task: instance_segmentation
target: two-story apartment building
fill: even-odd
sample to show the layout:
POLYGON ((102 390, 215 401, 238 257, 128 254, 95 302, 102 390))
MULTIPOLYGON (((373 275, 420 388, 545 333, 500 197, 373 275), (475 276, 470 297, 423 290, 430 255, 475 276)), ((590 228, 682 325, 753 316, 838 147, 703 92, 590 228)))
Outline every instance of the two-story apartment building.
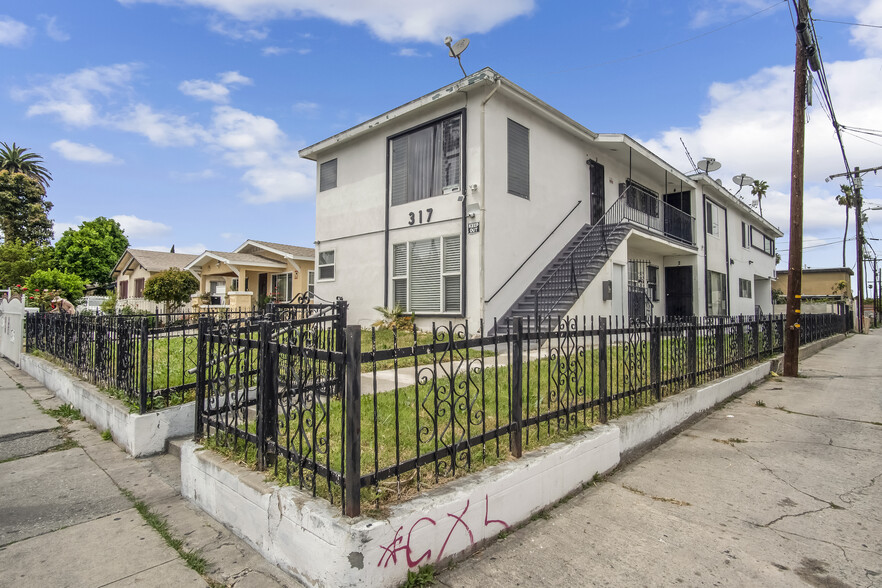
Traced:
POLYGON ((703 315, 771 309, 769 281, 774 273, 774 253, 754 246, 731 251, 742 222, 773 241, 781 233, 707 176, 688 177, 624 134, 596 134, 490 69, 485 69, 300 151, 300 155, 317 163, 316 294, 328 300, 340 295, 350 303, 349 321, 367 324, 379 317, 373 307, 401 305, 425 327, 433 321, 468 320, 475 331, 478 322, 517 316, 542 320, 567 314, 614 315, 644 318, 654 315, 703 315), (732 283, 738 284, 738 304, 733 303, 732 283))

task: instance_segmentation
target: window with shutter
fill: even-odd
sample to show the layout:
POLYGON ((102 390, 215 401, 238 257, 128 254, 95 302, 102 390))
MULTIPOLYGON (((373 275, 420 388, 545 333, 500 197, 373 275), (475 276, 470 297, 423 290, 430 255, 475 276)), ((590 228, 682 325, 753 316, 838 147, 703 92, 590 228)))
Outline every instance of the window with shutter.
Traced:
POLYGON ((508 118, 508 193, 524 198, 529 199, 530 193, 529 189, 530 181, 529 158, 529 129, 508 118))
POLYGON ((325 191, 337 187, 337 159, 335 159, 325 162, 320 165, 320 191, 325 191))
POLYGON ((462 312, 461 293, 461 247, 459 235, 394 244, 392 252, 392 305, 400 305, 409 312, 438 313, 458 313, 462 312))
POLYGON ((462 154, 461 136, 462 114, 458 114, 407 132, 390 140, 390 199, 393 206, 428 198, 459 190, 461 182, 462 154))
POLYGON ((118 299, 128 299, 128 280, 124 281, 120 281, 118 285, 118 299))
POLYGON ((136 278, 134 285, 134 297, 139 298, 143 297, 143 294, 145 282, 145 278, 136 278))

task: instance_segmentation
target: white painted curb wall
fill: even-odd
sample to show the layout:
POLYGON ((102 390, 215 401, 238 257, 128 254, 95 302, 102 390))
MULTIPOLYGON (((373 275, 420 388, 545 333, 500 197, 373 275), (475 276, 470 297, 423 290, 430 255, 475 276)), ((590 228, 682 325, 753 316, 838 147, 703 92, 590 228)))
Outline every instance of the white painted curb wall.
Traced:
POLYGON ((102 393, 94 386, 70 374, 63 368, 28 354, 22 354, 20 358, 20 368, 33 377, 62 400, 78 409, 85 418, 100 431, 110 430, 113 440, 135 458, 165 452, 168 439, 193 435, 195 428, 195 402, 171 407, 142 415, 130 413, 128 407, 121 402, 102 393))
MULTIPOLYGON (((266 558, 306 584, 314 587, 397 586, 406 580, 407 571, 429 564, 437 565, 468 554, 507 529, 527 520, 533 515, 579 489, 596 475, 609 472, 620 463, 622 456, 648 445, 699 413, 706 411, 767 376, 779 360, 767 361, 726 378, 665 398, 660 402, 559 443, 451 482, 392 507, 387 519, 343 517, 340 505, 314 498, 296 489, 267 483, 263 473, 248 470, 188 440, 181 448, 182 494, 256 548, 266 558)), ((846 338, 842 334, 802 347, 802 359, 846 338)))

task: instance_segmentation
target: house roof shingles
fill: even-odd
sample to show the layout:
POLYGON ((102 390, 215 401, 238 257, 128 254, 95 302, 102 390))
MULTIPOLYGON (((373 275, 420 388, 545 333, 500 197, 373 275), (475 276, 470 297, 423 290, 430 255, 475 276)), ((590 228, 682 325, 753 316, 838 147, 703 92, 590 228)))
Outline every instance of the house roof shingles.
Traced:
POLYGON ((191 254, 173 253, 157 251, 134 249, 129 248, 127 251, 137 263, 150 272, 157 272, 166 270, 172 267, 184 268, 198 256, 191 254))
POLYGON ((313 248, 309 248, 291 245, 249 239, 246 244, 251 243, 271 249, 273 249, 295 257, 312 259, 315 255, 315 251, 313 248))

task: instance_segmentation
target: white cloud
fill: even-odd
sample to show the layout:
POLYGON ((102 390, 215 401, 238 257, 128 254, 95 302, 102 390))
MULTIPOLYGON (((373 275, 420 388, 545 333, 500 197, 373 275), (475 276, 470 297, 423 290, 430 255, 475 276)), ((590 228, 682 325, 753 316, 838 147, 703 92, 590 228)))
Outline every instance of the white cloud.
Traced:
POLYGON ((190 172, 171 172, 170 177, 175 180, 189 182, 213 179, 217 175, 214 170, 210 169, 190 172))
MULTIPOLYGON (((161 146, 199 146, 217 154, 227 168, 242 169, 241 179, 246 187, 241 195, 251 203, 310 198, 314 194, 313 165, 297 158, 296 149, 274 120, 225 105, 214 106, 210 114, 210 123, 204 126, 183 115, 155 110, 151 105, 136 101, 132 96, 134 91, 130 84, 134 65, 116 65, 82 70, 48 79, 33 87, 14 92, 19 100, 33 100, 28 110, 29 116, 49 115, 78 126, 93 126, 143 135, 152 143, 161 146)), ((52 146, 66 157, 83 161, 104 162, 112 160, 112 156, 93 146, 80 145, 67 141, 60 141, 52 146)), ((219 73, 218 83, 227 87, 250 84, 252 80, 235 71, 219 73)), ((188 181, 214 178, 211 169, 200 172, 171 174, 178 179, 188 181)))
POLYGON ((269 46, 263 48, 261 52, 265 56, 279 56, 287 53, 291 51, 291 48, 286 48, 274 46, 269 46))
MULTIPOLYGON (((867 56, 879 55, 882 54, 882 30, 877 28, 865 27, 852 27, 852 42, 856 45, 863 48, 867 56)), ((856 15, 857 22, 864 24, 877 25, 882 22, 882 0, 872 0, 865 5, 856 15)))
POLYGON ((119 223, 121 227, 129 238, 134 239, 149 239, 158 237, 171 232, 171 227, 163 223, 139 218, 133 215, 116 215, 111 218, 119 223))
POLYGON ((301 48, 303 49, 298 49, 297 52, 300 55, 306 55, 312 52, 312 50, 308 48, 301 48))
POLYGON ((184 94, 198 99, 220 103, 228 103, 231 86, 244 85, 250 85, 253 83, 251 79, 246 77, 235 71, 228 71, 218 75, 219 81, 215 82, 199 79, 182 81, 178 88, 184 94))
MULTIPOLYGON (((249 41, 247 42, 264 40, 268 35, 268 29, 261 27, 254 27, 247 24, 232 22, 227 22, 219 18, 212 18, 209 23, 209 30, 216 33, 230 38, 234 40, 249 41)), ((134 3, 127 0, 120 0, 124 3, 134 3)))
POLYGON ((93 145, 85 145, 66 140, 60 140, 51 144, 52 149, 58 152, 64 158, 71 161, 91 163, 120 163, 122 162, 110 153, 104 151, 93 145))
POLYGON ((220 103, 224 103, 228 101, 229 95, 229 89, 224 85, 220 83, 196 79, 198 80, 187 80, 180 83, 178 89, 184 94, 198 99, 220 103))
POLYGON ((244 237, 242 233, 222 232, 224 233, 220 233, 221 238, 225 240, 234 241, 239 242, 244 241, 244 237))
POLYGON ((26 90, 14 90, 12 96, 18 99, 32 101, 27 110, 27 116, 44 115, 55 115, 67 124, 83 127, 98 124, 101 118, 96 101, 100 98, 106 98, 122 90, 128 89, 134 73, 138 66, 134 64, 116 64, 116 65, 82 69, 70 74, 48 78, 26 90))
MULTIPOLYGON (((694 28, 701 28, 707 26, 730 22, 736 19, 770 8, 771 3, 767 0, 702 0, 693 4, 693 11, 690 26, 694 28)), ((776 7, 765 13, 772 13, 778 10, 786 10, 786 7, 772 5, 776 7)))
POLYGON ((72 223, 55 221, 53 224, 53 230, 54 236, 53 240, 56 241, 62 236, 64 232, 70 229, 77 229, 79 223, 72 223))
MULTIPOLYGON (((177 0, 176 4, 207 8, 227 17, 240 21, 240 28, 232 27, 215 18, 211 25, 212 30, 231 37, 237 34, 248 41, 248 35, 240 30, 252 31, 250 24, 285 18, 326 18, 345 25, 363 25, 383 41, 415 40, 439 43, 447 34, 484 33, 513 18, 530 13, 534 8, 535 0, 449 0, 445 2, 396 2, 388 0, 341 0, 334 2, 323 0, 177 0)), ((167 3, 169 0, 118 0, 124 4, 145 3, 167 3)))
POLYGON ((302 101, 294 104, 292 108, 297 112, 303 113, 309 115, 314 115, 319 111, 320 107, 318 103, 306 101, 302 101))
POLYGON ((0 15, 0 45, 12 47, 20 47, 27 41, 31 33, 31 28, 27 25, 4 15, 0 15))
POLYGON ((64 42, 70 40, 70 35, 59 27, 57 23, 57 18, 54 16, 50 17, 46 15, 42 15, 38 18, 45 22, 45 29, 47 36, 58 42, 64 42))
POLYGON ((402 48, 393 55, 404 57, 430 57, 432 54, 428 52, 423 53, 413 48, 402 48))

